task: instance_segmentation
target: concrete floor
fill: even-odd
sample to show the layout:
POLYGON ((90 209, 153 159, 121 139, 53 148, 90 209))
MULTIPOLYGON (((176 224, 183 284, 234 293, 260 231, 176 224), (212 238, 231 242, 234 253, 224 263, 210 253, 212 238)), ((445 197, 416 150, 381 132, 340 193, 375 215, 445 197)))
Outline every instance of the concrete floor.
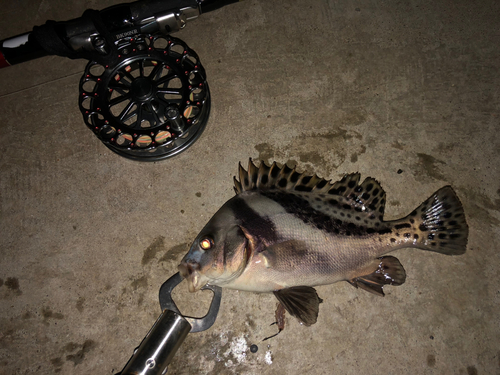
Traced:
MULTIPOLYGON (((500 174, 499 98, 500 74, 500 3, 496 1, 391 1, 349 0, 275 1, 249 0, 204 15, 176 34, 198 53, 206 69, 213 99, 210 121, 202 137, 189 150, 167 161, 146 164, 131 161, 111 153, 85 126, 77 104, 79 79, 87 62, 48 57, 0 70, 0 302, 0 374, 113 374, 121 370, 159 314, 158 289, 175 270, 178 263, 201 227, 233 193, 232 180, 239 162, 251 158, 292 164, 330 180, 354 171, 378 179, 387 193, 386 218, 403 217, 440 187, 451 184, 464 204, 470 229, 468 251, 464 256, 450 257, 419 251, 395 251, 409 275, 403 287, 387 287, 384 299, 342 283, 316 288, 323 299, 317 324, 305 328, 289 317, 285 331, 267 342, 260 341, 274 332, 275 297, 225 290, 218 319, 210 330, 188 336, 167 373, 173 374, 500 374, 500 174), (247 348, 253 343, 260 347, 255 355, 247 348)), ((79 16, 87 8, 101 9, 119 1, 0 0, 0 39, 13 36, 49 19, 66 20, 79 16)), ((201 314, 209 304, 207 294, 189 294, 183 283, 174 294, 183 313, 201 314)))

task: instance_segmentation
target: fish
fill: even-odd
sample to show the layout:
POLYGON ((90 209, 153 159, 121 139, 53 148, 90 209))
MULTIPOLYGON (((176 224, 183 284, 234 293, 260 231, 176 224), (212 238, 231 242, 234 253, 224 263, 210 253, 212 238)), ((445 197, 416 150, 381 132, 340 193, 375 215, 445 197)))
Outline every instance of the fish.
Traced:
POLYGON ((385 285, 401 286, 406 280, 405 269, 397 258, 387 254, 400 248, 415 248, 447 255, 461 255, 467 251, 468 227, 463 207, 452 186, 443 186, 405 217, 395 220, 384 221, 386 193, 375 179, 369 177, 360 182, 360 173, 352 173, 335 182, 297 171, 285 165, 281 166, 274 162, 270 166, 261 161, 259 167, 250 159, 246 170, 239 164, 238 178, 234 177, 235 196, 227 201, 211 218, 195 239, 191 247, 178 266, 181 276, 187 280, 189 292, 195 292, 208 284, 230 289, 260 293, 273 293, 278 300, 277 321, 283 320, 285 310, 306 326, 316 324, 321 300, 314 287, 344 281, 359 288, 383 297, 385 285))

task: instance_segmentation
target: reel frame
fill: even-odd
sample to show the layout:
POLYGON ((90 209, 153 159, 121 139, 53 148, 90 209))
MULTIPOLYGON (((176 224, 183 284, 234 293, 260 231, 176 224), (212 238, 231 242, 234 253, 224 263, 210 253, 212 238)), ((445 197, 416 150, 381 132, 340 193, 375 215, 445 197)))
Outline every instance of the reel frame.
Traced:
POLYGON ((211 103, 210 94, 205 71, 196 53, 181 40, 168 35, 139 34, 121 40, 117 43, 118 61, 111 66, 104 66, 94 60, 88 63, 79 85, 79 107, 86 124, 101 141, 112 151, 127 158, 142 161, 156 161, 175 156, 189 147, 198 139, 207 124, 211 103))

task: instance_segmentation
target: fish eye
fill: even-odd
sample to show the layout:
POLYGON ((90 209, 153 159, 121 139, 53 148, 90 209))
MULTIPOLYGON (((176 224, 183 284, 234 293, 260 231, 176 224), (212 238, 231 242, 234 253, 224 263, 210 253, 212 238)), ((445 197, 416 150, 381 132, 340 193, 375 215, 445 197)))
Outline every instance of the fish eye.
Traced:
POLYGON ((201 239, 199 244, 202 250, 208 250, 212 248, 214 244, 214 242, 212 238, 207 236, 201 239))

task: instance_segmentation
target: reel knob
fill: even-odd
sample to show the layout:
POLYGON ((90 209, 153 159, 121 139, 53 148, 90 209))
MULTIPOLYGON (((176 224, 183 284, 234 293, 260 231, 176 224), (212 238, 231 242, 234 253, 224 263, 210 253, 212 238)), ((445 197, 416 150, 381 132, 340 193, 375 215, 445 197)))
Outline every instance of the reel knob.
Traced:
POLYGON ((158 161, 178 154, 190 146, 200 137, 207 123, 210 111, 210 94, 204 69, 196 53, 180 39, 169 36, 135 35, 118 42, 119 60, 112 66, 105 66, 93 61, 88 63, 79 85, 79 106, 86 124, 107 147, 121 156, 142 161, 158 161))

